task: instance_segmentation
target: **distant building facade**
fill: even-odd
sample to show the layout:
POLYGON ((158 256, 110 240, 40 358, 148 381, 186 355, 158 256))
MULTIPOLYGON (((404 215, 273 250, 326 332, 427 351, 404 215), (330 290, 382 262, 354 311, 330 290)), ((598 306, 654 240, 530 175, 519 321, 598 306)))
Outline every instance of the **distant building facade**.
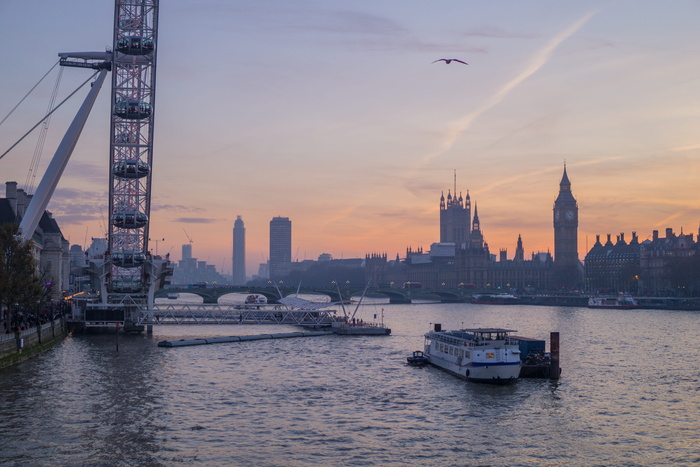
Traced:
POLYGON ((233 233, 233 245, 232 268, 232 281, 233 285, 245 285, 246 281, 245 256, 245 227, 241 216, 239 214, 234 222, 233 233))
POLYGON ((171 281, 172 284, 183 285, 202 283, 209 285, 219 284, 225 284, 226 280, 216 269, 215 265, 210 264, 206 261, 199 261, 196 257, 192 257, 192 244, 186 244, 182 246, 182 258, 174 268, 173 275, 171 281))
MULTIPOLYGON (((37 265, 37 272, 50 288, 50 297, 54 300, 60 300, 63 295, 63 291, 69 289, 70 265, 70 256, 69 243, 63 236, 57 222, 49 211, 45 211, 31 239, 33 252, 37 265)), ((17 182, 11 181, 6 183, 6 195, 4 199, 0 199, 0 223, 20 223, 32 198, 23 189, 17 188, 17 182)))
MULTIPOLYGON (((473 212, 469 192, 464 198, 461 193, 457 197, 455 185, 455 194, 448 190, 447 198, 442 192, 440 199, 440 242, 432 244, 428 253, 419 248, 415 250, 409 247, 403 260, 398 257, 391 261, 386 254, 368 254, 365 258, 366 280, 376 286, 399 287, 407 283, 418 283, 427 288, 467 289, 490 290, 494 292, 516 291, 523 292, 545 291, 555 288, 555 262, 549 252, 532 253, 529 261, 525 256, 522 237, 518 235, 513 259, 508 259, 506 250, 501 250, 498 257, 492 254, 482 232, 477 203, 474 203, 473 212)), ((567 223, 556 222, 554 238, 559 239, 560 267, 569 271, 569 265, 576 265, 568 282, 573 288, 583 281, 583 270, 575 250, 577 243, 578 209, 572 194, 565 168, 556 209, 563 210, 567 223)))
POLYGON ((269 275, 270 279, 274 280, 282 278, 289 274, 291 267, 292 223, 288 217, 275 217, 270 221, 269 242, 269 275))
POLYGON ((447 199, 442 193, 440 200, 440 243, 452 243, 456 245, 460 245, 468 242, 471 225, 471 202, 469 192, 463 200, 461 192, 457 198, 455 186, 455 194, 454 198, 448 189, 447 199))
POLYGON ((596 242, 586 256, 585 266, 587 290, 592 293, 613 293, 626 292, 639 295, 654 296, 700 296, 700 242, 695 240, 693 234, 674 233, 672 228, 667 228, 664 237, 659 236, 659 231, 654 230, 650 239, 640 242, 636 232, 632 232, 632 238, 627 244, 624 233, 619 234, 614 244, 609 233, 604 244, 600 240, 600 235, 596 235, 596 242))

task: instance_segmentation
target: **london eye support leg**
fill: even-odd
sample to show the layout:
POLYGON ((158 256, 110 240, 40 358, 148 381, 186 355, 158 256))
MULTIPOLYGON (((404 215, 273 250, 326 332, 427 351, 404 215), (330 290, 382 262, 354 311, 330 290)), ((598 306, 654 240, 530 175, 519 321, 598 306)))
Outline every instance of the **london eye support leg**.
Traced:
POLYGON ((76 145, 101 87, 109 70, 101 69, 97 78, 70 126, 57 149, 29 205, 20 225, 21 236, 26 240, 30 240, 37 227, 42 215, 46 209, 51 198, 76 145))

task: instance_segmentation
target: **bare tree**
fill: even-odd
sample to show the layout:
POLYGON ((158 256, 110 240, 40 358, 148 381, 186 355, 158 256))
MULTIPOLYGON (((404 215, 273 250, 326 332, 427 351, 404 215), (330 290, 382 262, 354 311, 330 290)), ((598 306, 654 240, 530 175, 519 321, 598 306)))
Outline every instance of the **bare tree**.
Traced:
POLYGON ((18 224, 2 224, 0 228, 0 308, 3 312, 2 317, 8 330, 13 328, 12 315, 13 310, 22 310, 30 314, 34 314, 45 305, 46 298, 45 288, 36 272, 36 265, 32 252, 31 242, 21 239, 18 235, 18 224))

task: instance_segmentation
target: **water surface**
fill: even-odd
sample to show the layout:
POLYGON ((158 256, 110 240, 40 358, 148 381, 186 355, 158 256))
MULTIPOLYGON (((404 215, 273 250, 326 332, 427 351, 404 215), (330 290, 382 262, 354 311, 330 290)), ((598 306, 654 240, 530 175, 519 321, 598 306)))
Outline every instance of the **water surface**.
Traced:
POLYGON ((700 436, 697 428, 700 403, 700 329, 697 312, 644 310, 595 310, 576 308, 425 303, 409 305, 369 305, 361 307, 362 318, 370 320, 384 308, 385 320, 394 332, 388 337, 331 336, 222 344, 182 348, 158 348, 158 340, 295 331, 287 326, 158 326, 152 336, 120 336, 117 352, 115 335, 73 336, 45 354, 14 367, 0 370, 0 464, 38 466, 71 465, 254 465, 265 466, 520 465, 527 466, 688 465, 700 463, 700 436), (436 369, 405 366, 405 357, 423 346, 423 334, 437 321, 447 330, 467 326, 518 328, 520 335, 548 339, 550 330, 561 332, 561 380, 522 380, 508 387, 469 383, 436 369))

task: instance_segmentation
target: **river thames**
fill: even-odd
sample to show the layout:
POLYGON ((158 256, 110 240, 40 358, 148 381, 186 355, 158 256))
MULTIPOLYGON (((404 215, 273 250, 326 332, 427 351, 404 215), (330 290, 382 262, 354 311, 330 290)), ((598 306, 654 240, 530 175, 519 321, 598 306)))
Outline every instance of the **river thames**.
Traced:
POLYGON ((14 367, 0 370, 0 465, 43 466, 169 466, 173 465, 340 466, 587 466, 690 465, 700 463, 700 313, 691 311, 629 310, 597 310, 582 308, 423 303, 408 305, 375 304, 361 307, 363 319, 370 320, 383 309, 391 337, 324 336, 175 348, 158 348, 159 340, 297 331, 289 326, 156 326, 153 335, 120 336, 117 352, 115 335, 71 336, 50 351, 14 367), (518 335, 548 340, 550 331, 561 332, 561 380, 521 380, 507 387, 469 383, 432 367, 416 368, 405 365, 407 355, 423 347, 423 335, 433 323, 441 323, 444 330, 465 327, 505 327, 518 330, 518 335))

